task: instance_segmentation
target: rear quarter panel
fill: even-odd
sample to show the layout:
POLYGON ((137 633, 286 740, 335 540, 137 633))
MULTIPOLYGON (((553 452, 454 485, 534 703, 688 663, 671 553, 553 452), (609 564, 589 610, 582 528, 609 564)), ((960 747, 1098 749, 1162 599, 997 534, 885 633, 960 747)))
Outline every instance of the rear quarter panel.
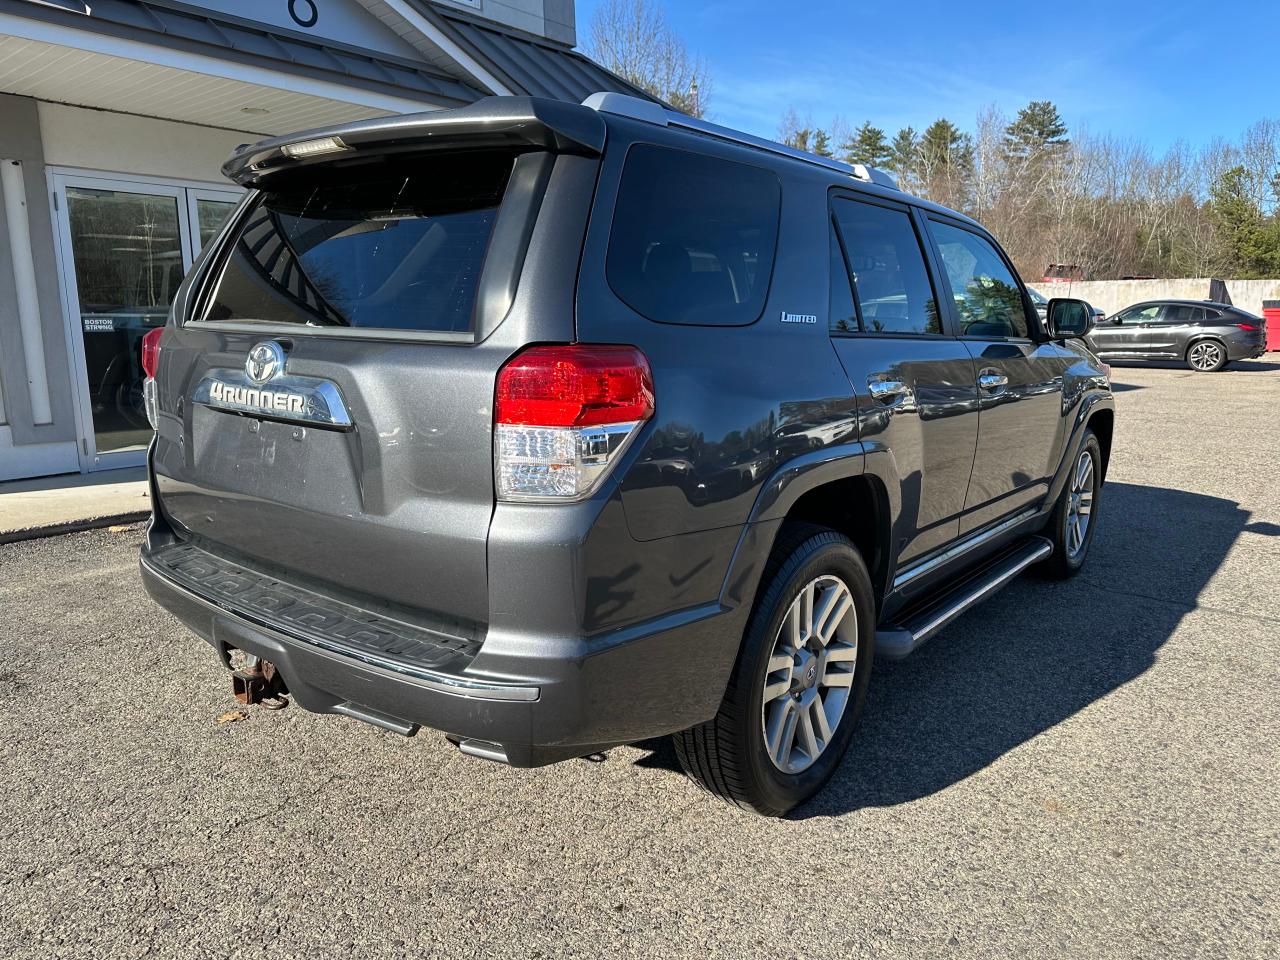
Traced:
MULTIPOLYGON (((636 344, 650 360, 655 381, 656 411, 619 479, 629 535, 637 541, 700 537, 705 531, 736 529, 746 522, 765 482, 788 460, 820 449, 848 445, 850 456, 860 456, 856 441, 856 406, 850 385, 828 337, 828 223, 825 200, 830 177, 784 170, 778 253, 762 316, 746 326, 699 326, 655 322, 635 312, 615 295, 606 279, 605 262, 619 180, 629 146, 640 141, 681 149, 686 137, 662 129, 610 119, 610 147, 604 159, 583 261, 577 300, 577 333, 583 341, 636 344), (782 312, 816 316, 816 323, 781 323, 782 312)), ((732 161, 769 167, 760 154, 699 137, 697 150, 732 161)), ((711 541, 730 546, 704 558, 723 574, 737 533, 711 541)))

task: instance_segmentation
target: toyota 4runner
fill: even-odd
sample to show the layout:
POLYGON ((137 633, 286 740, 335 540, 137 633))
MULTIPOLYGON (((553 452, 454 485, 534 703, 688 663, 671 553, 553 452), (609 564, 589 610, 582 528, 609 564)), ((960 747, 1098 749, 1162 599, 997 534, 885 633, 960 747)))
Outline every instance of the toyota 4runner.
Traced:
POLYGON ((1031 565, 1060 578, 1078 571, 1090 551, 1113 432, 1114 406, 1105 369, 1083 345, 1093 313, 1083 301, 1052 300, 1042 321, 1007 256, 974 220, 901 192, 886 175, 795 151, 613 93, 579 104, 497 97, 461 109, 353 123, 242 146, 223 168, 248 194, 184 281, 167 326, 144 341, 145 397, 157 432, 149 455, 153 512, 140 563, 150 595, 216 648, 245 702, 288 695, 307 710, 341 714, 408 736, 424 725, 444 732, 464 753, 529 768, 668 733, 689 775, 724 799, 778 815, 817 792, 846 752, 867 693, 874 653, 900 658, 1031 565))

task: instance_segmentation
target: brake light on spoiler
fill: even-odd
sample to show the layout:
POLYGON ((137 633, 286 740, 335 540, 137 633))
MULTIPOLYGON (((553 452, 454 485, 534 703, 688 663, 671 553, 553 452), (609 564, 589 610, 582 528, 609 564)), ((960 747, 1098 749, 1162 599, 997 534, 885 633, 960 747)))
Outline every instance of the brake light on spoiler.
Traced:
POLYGON ((495 480, 498 500, 563 502, 583 499, 594 492, 654 410, 654 390, 650 367, 642 352, 633 346, 574 344, 530 347, 513 358, 499 371, 495 399, 495 480))

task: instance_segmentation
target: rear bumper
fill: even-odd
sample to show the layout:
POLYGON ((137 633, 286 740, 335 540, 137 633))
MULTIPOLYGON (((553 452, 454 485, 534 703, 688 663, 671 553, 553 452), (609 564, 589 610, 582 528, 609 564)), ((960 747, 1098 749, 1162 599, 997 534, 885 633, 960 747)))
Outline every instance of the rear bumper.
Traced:
POLYGON ((1248 360, 1260 358, 1266 351, 1266 343, 1255 340, 1240 340, 1233 338, 1228 338, 1226 342, 1229 361, 1248 360))
POLYGON ((511 669, 500 678, 422 671, 406 672, 339 653, 234 612, 174 581, 151 562, 144 550, 140 563, 144 587, 153 598, 214 647, 225 664, 233 647, 275 663, 296 703, 307 710, 361 717, 382 726, 422 725, 459 737, 501 747, 492 753, 514 766, 537 766, 680 730, 709 719, 717 710, 741 632, 741 612, 710 605, 672 614, 651 622, 595 638, 540 639, 529 647, 538 651, 523 664, 507 661, 511 669))
POLYGON ((1228 360, 1255 360, 1267 352, 1267 348, 1261 344, 1255 344, 1249 343, 1234 347, 1229 347, 1226 353, 1228 360))

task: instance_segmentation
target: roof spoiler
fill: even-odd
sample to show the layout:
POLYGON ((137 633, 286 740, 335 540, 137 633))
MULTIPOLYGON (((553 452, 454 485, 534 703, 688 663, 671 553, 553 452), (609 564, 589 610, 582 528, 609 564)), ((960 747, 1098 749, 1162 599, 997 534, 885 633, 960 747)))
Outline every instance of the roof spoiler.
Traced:
POLYGON ((252 188, 279 171, 351 156, 363 152, 467 146, 527 148, 598 156, 603 151, 607 128, 597 112, 578 105, 527 97, 489 97, 464 107, 360 121, 300 132, 240 146, 222 166, 223 175, 244 186, 252 188))

